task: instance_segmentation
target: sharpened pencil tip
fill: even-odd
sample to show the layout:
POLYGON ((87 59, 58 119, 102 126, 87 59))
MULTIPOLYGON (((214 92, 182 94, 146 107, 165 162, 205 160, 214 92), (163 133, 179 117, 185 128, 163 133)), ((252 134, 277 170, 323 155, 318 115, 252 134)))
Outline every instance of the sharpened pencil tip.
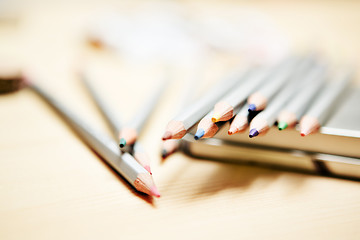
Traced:
POLYGON ((167 151, 164 149, 161 151, 161 155, 162 159, 165 159, 168 155, 167 151))
POLYGON ((254 104, 249 104, 248 111, 251 112, 256 111, 256 105, 254 104))
POLYGON ((152 173, 149 165, 144 166, 145 169, 152 175, 152 173))
POLYGON ((278 128, 280 131, 285 129, 289 126, 288 125, 286 122, 279 122, 278 124, 278 128))
POLYGON ((198 129, 194 137, 195 140, 198 140, 203 137, 205 133, 204 129, 200 128, 201 129, 198 129))
POLYGON ((259 135, 259 132, 255 129, 251 129, 249 133, 249 137, 251 138, 255 137, 259 135))
POLYGON ((154 196, 158 198, 160 197, 160 194, 158 190, 154 185, 152 188, 151 186, 150 192, 152 196, 154 196))
POLYGON ((126 146, 126 141, 123 137, 122 139, 121 137, 119 145, 121 149, 122 148, 126 146))
POLYGON ((167 140, 172 138, 172 133, 170 131, 166 131, 163 136, 162 139, 163 140, 167 140))
POLYGON ((234 127, 230 127, 230 129, 228 131, 228 135, 232 135, 236 133, 237 131, 238 130, 234 127))
POLYGON ((213 123, 219 122, 220 118, 220 116, 216 115, 214 115, 211 120, 213 121, 211 122, 215 122, 213 123))
POLYGON ((306 135, 306 134, 302 132, 299 134, 303 137, 307 136, 306 135))

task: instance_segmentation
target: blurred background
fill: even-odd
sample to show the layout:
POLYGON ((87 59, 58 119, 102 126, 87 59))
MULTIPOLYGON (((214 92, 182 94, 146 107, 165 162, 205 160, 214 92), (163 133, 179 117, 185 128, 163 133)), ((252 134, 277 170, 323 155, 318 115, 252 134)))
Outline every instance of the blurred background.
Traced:
MULTIPOLYGON (((125 89, 131 92, 139 92, 141 97, 162 79, 164 68, 168 74, 167 78, 174 80, 172 88, 179 88, 183 81, 192 78, 203 82, 195 89, 203 89, 226 74, 231 69, 245 63, 270 64, 291 53, 315 51, 334 64, 352 64, 358 67, 360 47, 360 30, 355 26, 360 20, 358 12, 360 5, 358 1, 215 1, 40 1, 1 0, 0 5, 0 58, 21 63, 23 68, 36 73, 37 81, 47 84, 57 92, 66 91, 70 95, 80 95, 74 87, 77 78, 76 73, 84 69, 92 69, 96 82, 107 94, 108 101, 119 102, 122 98, 116 93, 125 89)), ((132 106, 124 110, 126 119, 130 115, 143 98, 133 97, 132 106)))

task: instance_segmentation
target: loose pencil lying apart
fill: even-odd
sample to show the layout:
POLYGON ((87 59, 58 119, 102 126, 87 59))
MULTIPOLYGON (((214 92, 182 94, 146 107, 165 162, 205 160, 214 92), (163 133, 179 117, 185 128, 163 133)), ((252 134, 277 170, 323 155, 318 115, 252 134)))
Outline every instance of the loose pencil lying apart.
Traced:
MULTIPOLYGON (((105 103, 100 96, 100 95, 96 89, 91 83, 90 79, 91 77, 90 72, 84 71, 81 76, 84 84, 98 108, 104 117, 106 121, 112 130, 116 140, 121 142, 120 136, 120 132, 122 127, 121 121, 115 117, 114 113, 110 109, 105 103)), ((133 155, 136 160, 151 174, 152 174, 150 166, 150 159, 144 151, 138 140, 133 147, 133 155)))
POLYGON ((139 191, 155 197, 160 197, 159 191, 157 189, 149 172, 143 167, 128 153, 121 154, 121 153, 115 141, 100 133, 95 131, 84 123, 57 101, 49 95, 41 88, 35 84, 29 83, 29 87, 32 89, 56 110, 59 114, 63 116, 67 122, 73 129, 83 140, 86 143, 96 152, 114 169, 119 173, 132 185, 139 191))

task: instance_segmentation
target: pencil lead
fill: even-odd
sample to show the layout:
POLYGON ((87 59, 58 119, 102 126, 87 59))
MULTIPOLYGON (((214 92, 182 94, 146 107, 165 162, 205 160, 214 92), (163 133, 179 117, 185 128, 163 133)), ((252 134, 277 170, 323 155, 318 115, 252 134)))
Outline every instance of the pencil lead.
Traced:
POLYGON ((302 132, 299 134, 303 137, 307 136, 306 135, 304 132, 302 132))
POLYGON ((198 129, 194 137, 195 140, 199 140, 201 138, 205 135, 205 130, 201 128, 199 129, 198 129))
POLYGON ((279 122, 278 124, 278 128, 280 131, 285 129, 289 126, 288 125, 286 122, 279 122))
POLYGON ((211 120, 213 121, 211 122, 217 123, 215 122, 219 122, 220 118, 220 116, 218 115, 214 115, 211 120))
POLYGON ((254 128, 252 129, 251 129, 249 133, 249 137, 251 138, 255 137, 259 135, 259 132, 254 128))
POLYGON ((149 165, 144 166, 145 169, 152 175, 152 173, 149 165))
POLYGON ((170 131, 166 131, 162 137, 162 140, 167 140, 172 138, 172 133, 170 131))
POLYGON ((120 148, 122 148, 126 146, 126 140, 123 138, 121 138, 119 144, 120 148))
POLYGON ((232 125, 228 131, 228 135, 232 135, 238 132, 237 128, 236 127, 232 127, 232 125))
POLYGON ((162 159, 164 159, 168 156, 168 152, 164 149, 161 151, 161 155, 162 159))
POLYGON ((256 110, 256 105, 254 104, 249 104, 248 111, 251 112, 257 111, 256 110))
POLYGON ((158 190, 154 185, 152 188, 151 186, 150 192, 152 196, 154 196, 158 198, 160 197, 160 194, 158 190))

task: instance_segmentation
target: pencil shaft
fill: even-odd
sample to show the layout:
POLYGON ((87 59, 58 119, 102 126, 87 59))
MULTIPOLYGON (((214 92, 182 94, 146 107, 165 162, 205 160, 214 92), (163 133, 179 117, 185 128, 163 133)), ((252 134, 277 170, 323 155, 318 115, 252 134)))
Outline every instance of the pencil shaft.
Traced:
POLYGON ((183 122, 185 129, 187 130, 191 127, 205 115, 206 115, 218 100, 235 86, 245 80, 250 70, 247 68, 239 73, 230 75, 225 81, 222 81, 214 86, 211 90, 198 100, 189 107, 176 116, 174 119, 175 120, 183 122))
POLYGON ((225 102, 235 108, 236 107, 243 103, 250 94, 262 83, 271 75, 272 69, 270 68, 263 68, 265 69, 260 69, 256 72, 252 72, 249 77, 243 84, 239 85, 233 90, 223 98, 218 102, 225 102))
POLYGON ((108 107, 108 106, 102 99, 98 93, 95 89, 95 88, 91 83, 87 75, 85 73, 82 78, 83 82, 90 94, 98 108, 106 120, 112 131, 114 135, 117 139, 119 137, 119 133, 121 129, 121 121, 117 119, 113 113, 108 107))
POLYGON ((260 119, 266 119, 267 123, 268 123, 269 127, 273 125, 275 123, 277 116, 280 111, 291 97, 295 95, 298 88, 301 88, 304 83, 305 82, 301 81, 303 72, 307 68, 307 64, 308 63, 304 62, 291 74, 293 75, 289 76, 289 81, 283 88, 273 99, 269 104, 265 110, 258 114, 255 118, 260 119))
POLYGON ((289 102, 284 109, 294 114, 298 120, 304 113, 313 99, 314 99, 316 95, 320 90, 323 85, 324 85, 326 76, 326 66, 318 66, 311 70, 305 77, 306 86, 289 102))
POLYGON ((146 121, 149 117, 163 93, 167 86, 167 82, 164 82, 160 84, 160 85, 151 95, 145 102, 143 106, 139 109, 128 125, 130 127, 136 130, 138 134, 140 133, 146 121))
POLYGON ((112 140, 106 136, 94 130, 88 126, 84 123, 60 103, 54 99, 38 86, 36 85, 30 85, 30 87, 44 99, 60 114, 64 117, 69 125, 73 128, 76 133, 80 135, 84 142, 86 143, 101 156, 103 157, 106 162, 118 172, 134 186, 134 182, 137 178, 138 175, 143 173, 148 174, 147 171, 128 154, 126 153, 122 155, 116 143, 112 140))
POLYGON ((274 73, 271 78, 271 81, 269 81, 261 87, 258 91, 260 93, 267 99, 269 99, 273 97, 284 84, 285 82, 289 80, 289 78, 292 74, 299 60, 293 58, 288 60, 288 62, 283 63, 284 67, 274 73))
POLYGON ((333 81, 327 85, 315 102, 307 112, 306 115, 316 118, 320 124, 323 124, 333 108, 333 106, 341 95, 346 89, 352 79, 353 72, 347 69, 343 69, 335 74, 333 81))

